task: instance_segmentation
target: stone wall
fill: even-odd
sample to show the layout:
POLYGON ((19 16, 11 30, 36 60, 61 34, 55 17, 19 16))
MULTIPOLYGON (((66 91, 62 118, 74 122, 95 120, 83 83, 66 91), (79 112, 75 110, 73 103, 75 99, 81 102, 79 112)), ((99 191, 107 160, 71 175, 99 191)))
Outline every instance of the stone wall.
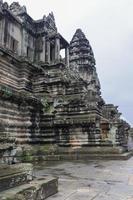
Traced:
POLYGON ((116 147, 115 151, 119 152, 119 148, 127 151, 127 134, 129 127, 127 123, 120 119, 120 114, 114 105, 105 103, 101 95, 100 84, 98 76, 96 71, 94 54, 91 46, 85 35, 80 28, 77 30, 69 44, 57 31, 53 14, 52 12, 48 16, 36 21, 29 16, 25 8, 14 2, 10 6, 6 3, 0 3, 0 94, 0 124, 1 144, 6 145, 1 148, 2 155, 6 149, 12 148, 16 145, 18 147, 23 144, 41 145, 50 144, 63 148, 68 148, 66 152, 74 148, 80 148, 87 152, 102 152, 103 148, 105 153, 112 150, 116 147), (65 48, 65 58, 61 58, 60 51, 65 48))

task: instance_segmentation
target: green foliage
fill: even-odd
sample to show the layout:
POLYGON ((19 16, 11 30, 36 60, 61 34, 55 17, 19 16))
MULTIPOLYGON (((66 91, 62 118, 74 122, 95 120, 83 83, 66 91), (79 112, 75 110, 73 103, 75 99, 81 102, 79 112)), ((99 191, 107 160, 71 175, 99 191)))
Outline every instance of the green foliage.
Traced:
POLYGON ((44 113, 52 113, 54 110, 53 104, 49 102, 49 100, 47 96, 43 96, 45 97, 41 98, 42 106, 43 104, 43 109, 44 113))
POLYGON ((5 142, 9 139, 7 134, 5 132, 5 127, 1 120, 0 121, 0 141, 3 142, 4 141, 5 142))
POLYGON ((43 145, 34 145, 34 147, 30 146, 24 149, 22 154, 21 157, 21 161, 24 162, 33 162, 40 159, 40 161, 42 160, 42 156, 53 155, 55 153, 57 146, 53 144, 47 144, 43 145))
POLYGON ((0 88, 0 92, 2 95, 3 96, 7 97, 11 97, 13 93, 12 91, 9 87, 5 86, 2 86, 1 84, 0 88))
POLYGON ((32 162, 33 160, 32 152, 28 151, 25 150, 22 155, 22 161, 25 162, 32 162))

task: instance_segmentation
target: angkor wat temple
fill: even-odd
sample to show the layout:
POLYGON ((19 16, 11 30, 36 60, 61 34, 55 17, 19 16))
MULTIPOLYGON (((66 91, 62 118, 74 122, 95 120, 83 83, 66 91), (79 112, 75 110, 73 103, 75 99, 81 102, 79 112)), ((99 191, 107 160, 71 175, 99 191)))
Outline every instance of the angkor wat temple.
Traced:
POLYGON ((0 157, 14 156, 16 152, 28 145, 34 148, 38 145, 43 146, 50 144, 56 145, 55 154, 74 152, 86 153, 86 154, 93 153, 121 153, 127 151, 127 144, 129 124, 122 120, 117 106, 110 104, 106 104, 101 95, 99 78, 96 71, 94 54, 90 43, 81 29, 77 29, 70 43, 66 41, 62 35, 58 31, 55 22, 53 12, 37 21, 32 19, 28 14, 25 7, 21 7, 16 1, 9 6, 7 3, 0 0, 0 157), (65 58, 60 54, 63 48, 65 52, 65 58))

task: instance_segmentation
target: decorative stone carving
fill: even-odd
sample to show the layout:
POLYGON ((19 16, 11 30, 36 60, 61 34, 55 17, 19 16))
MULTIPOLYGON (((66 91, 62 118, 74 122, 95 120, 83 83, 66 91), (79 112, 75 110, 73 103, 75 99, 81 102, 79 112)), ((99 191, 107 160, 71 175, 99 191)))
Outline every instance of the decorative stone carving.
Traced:
POLYGON ((47 17, 47 22, 49 22, 52 27, 56 28, 54 15, 52 11, 50 14, 49 12, 49 15, 47 17))
POLYGON ((3 3, 3 8, 6 9, 10 8, 9 7, 8 3, 6 2, 3 3))
POLYGON ((25 6, 22 6, 22 8, 18 2, 13 2, 10 6, 10 10, 16 15, 20 14, 21 13, 26 13, 27 11, 25 6))
POLYGON ((1 8, 3 4, 3 0, 0 0, 0 6, 1 8))
POLYGON ((73 65, 73 67, 77 68, 82 79, 87 82, 88 88, 88 89, 92 89, 97 92, 99 92, 100 88, 100 83, 96 72, 95 65, 95 60, 93 52, 89 42, 86 38, 84 33, 83 33, 81 29, 77 29, 70 43, 70 65, 73 65))

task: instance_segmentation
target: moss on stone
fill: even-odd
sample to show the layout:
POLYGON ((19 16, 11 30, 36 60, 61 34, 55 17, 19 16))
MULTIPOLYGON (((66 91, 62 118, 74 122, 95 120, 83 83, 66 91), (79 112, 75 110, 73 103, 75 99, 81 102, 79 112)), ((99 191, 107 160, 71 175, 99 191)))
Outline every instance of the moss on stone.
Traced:
POLYGON ((39 145, 29 146, 25 146, 23 147, 23 151, 21 156, 18 158, 23 162, 33 162, 37 160, 38 161, 40 160, 41 161, 43 156, 52 155, 56 152, 56 150, 57 146, 52 144, 49 144, 45 145, 39 145))
POLYGON ((32 162, 33 160, 31 152, 29 151, 24 150, 22 156, 22 161, 25 162, 32 162))

